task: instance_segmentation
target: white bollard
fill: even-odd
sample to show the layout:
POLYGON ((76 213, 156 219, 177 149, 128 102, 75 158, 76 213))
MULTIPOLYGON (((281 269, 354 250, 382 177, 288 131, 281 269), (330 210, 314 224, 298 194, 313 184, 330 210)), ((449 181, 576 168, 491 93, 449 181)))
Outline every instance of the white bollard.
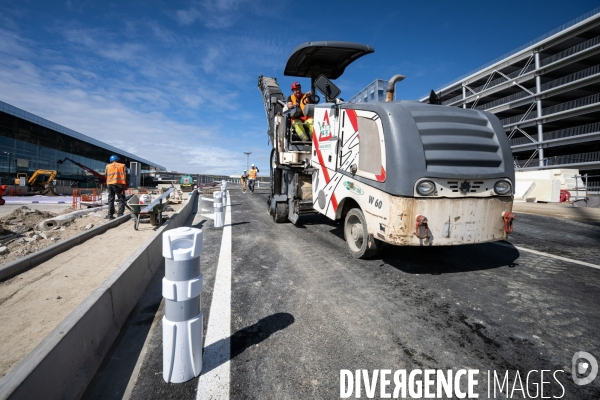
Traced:
POLYGON ((222 198, 222 192, 213 192, 214 200, 214 227, 215 227, 219 228, 224 226, 224 216, 222 198))
POLYGON ((223 210, 223 215, 225 215, 227 207, 227 193, 226 191, 222 191, 221 194, 223 210))
POLYGON ((224 179, 221 184, 222 201, 224 209, 224 213, 226 208, 227 202, 227 190, 228 184, 224 179))
POLYGON ((260 188, 260 181, 257 181, 257 188, 260 188))
POLYGON ((202 352, 203 314, 201 309, 202 275, 200 271, 200 259, 203 237, 202 230, 188 227, 181 227, 163 233, 163 248, 162 253, 165 258, 165 276, 162 282, 162 292, 164 299, 164 315, 162 320, 163 332, 163 378, 166 382, 177 383, 185 382, 200 375, 202 367, 202 352))

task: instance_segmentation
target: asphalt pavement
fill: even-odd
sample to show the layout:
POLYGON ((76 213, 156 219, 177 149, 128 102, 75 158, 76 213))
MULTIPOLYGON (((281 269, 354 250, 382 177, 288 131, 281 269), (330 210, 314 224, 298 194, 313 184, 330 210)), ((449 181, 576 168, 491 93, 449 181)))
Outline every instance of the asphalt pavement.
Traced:
MULTIPOLYGON (((424 386, 424 370, 452 371, 456 378, 464 371, 478 381, 470 388, 481 398, 528 398, 537 396, 573 399, 600 398, 600 376, 585 386, 575 385, 572 358, 576 351, 585 351, 600 361, 600 309, 600 227, 599 223, 528 214, 517 217, 514 234, 505 242, 453 247, 449 249, 386 246, 373 260, 356 260, 348 253, 341 224, 317 215, 302 218, 299 225, 275 224, 266 211, 267 190, 260 189, 253 195, 231 187, 231 296, 229 358, 218 362, 206 360, 202 375, 226 368, 229 373, 222 376, 230 399, 295 399, 378 398, 397 389, 400 397, 402 372, 417 378, 404 397, 419 398, 417 380, 424 386), (389 369, 388 384, 380 377, 389 369)), ((201 379, 196 378, 181 384, 164 383, 162 376, 162 345, 160 276, 155 277, 146 297, 131 317, 119 341, 88 394, 87 398, 194 399, 201 379)), ((199 212, 213 205, 204 202, 187 222, 205 232, 201 267, 204 278, 202 305, 206 338, 224 229, 214 228, 212 220, 199 212)), ((457 397, 469 387, 467 378, 456 381, 453 396, 457 397)))

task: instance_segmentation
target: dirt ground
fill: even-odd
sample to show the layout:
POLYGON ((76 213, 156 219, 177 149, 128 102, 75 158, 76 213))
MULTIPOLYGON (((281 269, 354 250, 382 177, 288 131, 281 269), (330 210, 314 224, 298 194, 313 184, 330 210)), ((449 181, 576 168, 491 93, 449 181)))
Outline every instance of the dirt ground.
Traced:
POLYGON ((99 211, 89 214, 48 231, 41 231, 37 225, 41 222, 59 215, 71 213, 74 209, 65 207, 57 213, 29 208, 27 205, 23 205, 4 217, 0 219, 2 233, 0 233, 0 266, 11 262, 76 235, 84 231, 107 222, 106 212, 99 211))
MULTIPOLYGON (((148 223, 140 223, 139 230, 134 230, 132 219, 71 249, 36 267, 0 284, 0 350, 0 379, 22 359, 87 297, 109 277, 126 259, 155 234, 155 228, 148 223)), ((16 207, 0 219, 5 231, 0 236, 0 242, 8 253, 0 255, 1 265, 78 234, 87 229, 107 222, 106 210, 73 220, 68 225, 41 235, 35 226, 41 221, 57 214, 72 212, 71 208, 54 206, 55 213, 37 204, 16 207)), ((170 216, 184 204, 172 204, 162 216, 170 216)))

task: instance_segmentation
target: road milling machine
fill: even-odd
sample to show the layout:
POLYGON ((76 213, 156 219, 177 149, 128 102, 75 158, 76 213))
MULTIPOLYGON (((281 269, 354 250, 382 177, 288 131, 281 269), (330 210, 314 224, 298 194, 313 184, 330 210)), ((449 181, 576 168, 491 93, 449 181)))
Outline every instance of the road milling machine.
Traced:
POLYGON ((192 176, 187 175, 183 175, 180 179, 180 187, 182 192, 192 192, 193 190, 194 182, 192 176))
POLYGON ((268 123, 268 134, 272 147, 270 163, 271 185, 267 208, 275 222, 291 221, 295 225, 303 215, 318 213, 343 222, 343 232, 350 251, 356 258, 368 258, 378 253, 384 243, 403 246, 450 246, 503 240, 512 230, 512 211, 515 176, 510 146, 500 121, 493 114, 483 111, 409 101, 393 101, 395 85, 405 77, 397 75, 390 80, 386 93, 386 102, 348 103, 339 98, 340 91, 332 81, 340 77, 348 65, 357 59, 374 51, 370 46, 345 42, 308 42, 297 47, 290 56, 283 75, 310 79, 313 97, 304 108, 304 115, 314 117, 314 133, 309 141, 301 141, 292 127, 291 118, 298 115, 297 107, 287 108, 284 95, 275 78, 260 76, 257 84, 262 94, 268 123), (323 96, 322 103, 315 89, 323 96))

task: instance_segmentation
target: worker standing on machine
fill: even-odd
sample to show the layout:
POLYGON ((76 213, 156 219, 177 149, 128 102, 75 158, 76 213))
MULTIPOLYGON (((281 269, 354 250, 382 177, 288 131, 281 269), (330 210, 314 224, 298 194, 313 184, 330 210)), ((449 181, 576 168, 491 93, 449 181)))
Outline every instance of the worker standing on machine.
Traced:
POLYGON ((126 173, 124 164, 117 162, 119 159, 116 155, 112 155, 109 160, 110 162, 106 167, 105 173, 108 192, 108 214, 107 218, 110 220, 114 219, 115 205, 114 206, 115 195, 117 196, 119 203, 117 217, 124 215, 125 205, 125 196, 124 192, 126 185, 126 173))
POLYGON ((248 186, 251 192, 251 194, 254 194, 254 188, 255 182, 257 178, 257 173, 259 172, 258 167, 257 169, 253 163, 248 174, 248 186))
POLYGON ((242 175, 241 174, 242 192, 245 193, 246 193, 246 185, 248 177, 248 174, 246 170, 245 169, 242 175))
POLYGON ((287 105, 288 109, 294 106, 299 106, 302 112, 301 115, 296 115, 292 116, 292 124, 295 131, 302 141, 309 141, 313 133, 313 123, 314 121, 312 117, 307 117, 304 113, 305 105, 312 102, 312 92, 302 93, 301 86, 298 82, 294 82, 291 87, 293 93, 287 98, 287 105))

